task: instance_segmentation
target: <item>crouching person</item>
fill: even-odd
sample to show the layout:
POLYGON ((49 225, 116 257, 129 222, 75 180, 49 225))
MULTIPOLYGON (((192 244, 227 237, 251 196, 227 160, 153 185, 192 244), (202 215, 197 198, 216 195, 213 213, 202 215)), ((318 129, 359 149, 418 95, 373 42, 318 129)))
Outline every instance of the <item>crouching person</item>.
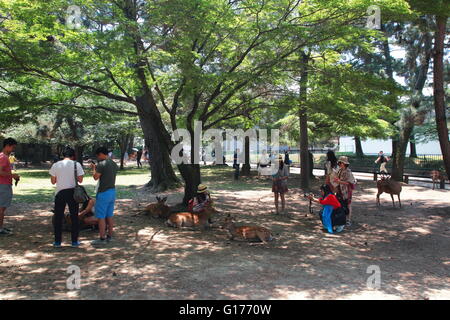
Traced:
POLYGON ((93 229, 98 226, 98 220, 95 216, 95 199, 89 197, 88 200, 83 203, 82 206, 81 210, 79 214, 79 219, 81 223, 80 229, 82 229, 86 227, 90 227, 93 229))
POLYGON ((309 199, 322 205, 323 207, 320 213, 320 217, 324 228, 330 233, 339 232, 343 231, 346 221, 346 217, 345 213, 342 209, 341 205, 336 196, 333 194, 329 185, 322 185, 320 188, 322 197, 316 200, 313 195, 309 195, 309 199))

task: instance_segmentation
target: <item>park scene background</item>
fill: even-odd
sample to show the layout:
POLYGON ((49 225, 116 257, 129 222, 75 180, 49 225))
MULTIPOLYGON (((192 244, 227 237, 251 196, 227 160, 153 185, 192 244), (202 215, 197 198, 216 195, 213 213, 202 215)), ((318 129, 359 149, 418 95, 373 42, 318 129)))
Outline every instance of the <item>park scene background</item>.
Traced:
MULTIPOLYGON (((14 235, 0 238, 0 299, 450 299, 450 239, 448 175, 450 171, 450 149, 446 103, 449 92, 448 15, 450 7, 447 1, 384 0, 276 1, 175 0, 167 1, 122 0, 111 1, 67 0, 36 1, 26 0, 0 0, 0 142, 11 136, 18 141, 16 172, 22 176, 4 222, 14 230, 14 235), (93 248, 87 243, 99 235, 93 230, 82 231, 80 248, 63 247, 59 252, 51 247, 53 232, 51 223, 54 193, 48 171, 67 145, 73 147, 86 172, 83 184, 93 197, 95 186, 88 164, 98 146, 107 147, 121 168, 117 176, 116 243, 105 248, 93 248), (208 186, 219 214, 213 218, 219 225, 229 213, 241 224, 262 226, 271 229, 276 240, 267 244, 230 241, 225 230, 218 227, 207 230, 179 230, 165 226, 164 221, 141 213, 144 208, 163 195, 174 212, 183 211, 201 183, 208 186), (353 225, 340 234, 324 234, 318 215, 321 206, 313 205, 311 213, 305 192, 318 193, 324 181, 325 152, 334 150, 337 156, 347 156, 358 183, 353 196, 353 225), (231 148, 225 155, 226 165, 216 165, 208 152, 206 162, 175 164, 170 153, 180 140, 172 132, 185 128, 193 137, 195 121, 202 121, 202 130, 253 129, 280 130, 279 146, 270 143, 253 148, 248 139, 225 141, 231 148), (275 215, 271 177, 258 177, 256 167, 261 151, 265 148, 276 156, 289 150, 291 162, 286 215, 275 215), (387 167, 392 179, 402 182, 402 207, 393 207, 388 194, 381 195, 381 207, 376 206, 378 164, 373 163, 382 149, 391 159, 387 167), (80 266, 81 289, 69 290, 66 283, 69 265, 80 266), (237 147, 246 156, 238 181, 233 180, 233 152, 237 147), (373 265, 381 270, 381 285, 375 288, 367 285, 373 265), (138 169, 134 157, 138 149, 148 149, 148 157, 138 169), (440 186, 432 190, 431 171, 441 172, 440 186)), ((202 141, 204 148, 214 140, 202 141)), ((193 145, 188 156, 194 159, 193 145)))

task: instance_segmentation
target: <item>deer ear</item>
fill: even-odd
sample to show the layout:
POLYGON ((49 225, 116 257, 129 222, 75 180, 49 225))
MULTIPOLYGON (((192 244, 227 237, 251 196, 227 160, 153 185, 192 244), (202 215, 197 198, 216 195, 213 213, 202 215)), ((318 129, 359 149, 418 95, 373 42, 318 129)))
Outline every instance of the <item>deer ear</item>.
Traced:
POLYGON ((160 201, 160 200, 159 196, 156 196, 156 200, 159 201, 160 201))

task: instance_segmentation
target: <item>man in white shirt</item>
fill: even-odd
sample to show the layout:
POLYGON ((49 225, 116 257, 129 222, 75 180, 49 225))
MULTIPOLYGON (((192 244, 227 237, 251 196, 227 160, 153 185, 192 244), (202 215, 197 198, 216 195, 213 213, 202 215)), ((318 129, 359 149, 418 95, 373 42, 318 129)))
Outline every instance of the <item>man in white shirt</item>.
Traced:
POLYGON ((71 233, 72 247, 78 247, 80 244, 78 240, 79 228, 78 214, 79 210, 79 206, 74 199, 74 189, 76 185, 75 176, 75 165, 76 167, 76 175, 79 183, 83 182, 84 171, 80 163, 75 161, 75 150, 68 148, 63 152, 64 159, 54 164, 50 169, 51 181, 52 184, 56 184, 55 207, 54 211, 55 217, 54 231, 55 237, 54 247, 61 248, 62 236, 62 228, 65 208, 68 204, 71 218, 71 233))

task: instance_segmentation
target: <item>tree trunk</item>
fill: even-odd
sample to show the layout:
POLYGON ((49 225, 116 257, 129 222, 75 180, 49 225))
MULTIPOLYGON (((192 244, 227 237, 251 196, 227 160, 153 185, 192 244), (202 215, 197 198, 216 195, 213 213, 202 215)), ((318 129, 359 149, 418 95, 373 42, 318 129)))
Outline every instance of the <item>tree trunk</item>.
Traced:
POLYGON ((410 125, 405 126, 401 132, 400 132, 398 141, 396 143, 395 155, 392 166, 392 171, 391 175, 394 180, 399 181, 403 181, 404 167, 406 150, 408 145, 409 139, 414 126, 413 124, 408 124, 410 125))
POLYGON ((196 195, 198 186, 201 182, 200 165, 198 164, 179 164, 178 168, 182 176, 185 183, 185 187, 183 201, 182 205, 187 206, 189 200, 193 198, 196 195))
POLYGON ((249 137, 245 137, 245 144, 244 148, 245 156, 245 162, 242 167, 241 171, 241 175, 244 176, 250 176, 251 172, 250 159, 250 141, 249 137))
POLYGON ((137 106, 140 122, 144 135, 145 143, 148 148, 151 176, 151 180, 146 186, 150 188, 152 193, 161 192, 179 185, 179 180, 176 176, 172 166, 172 162, 170 156, 170 152, 172 144, 170 137, 164 136, 167 132, 162 123, 158 118, 153 115, 151 103, 148 96, 146 95, 137 98, 137 106))
POLYGON ((416 148, 415 137, 413 133, 410 138, 410 158, 417 158, 417 153, 416 148))
POLYGON ((309 176, 311 179, 314 178, 313 169, 314 171, 314 156, 312 152, 308 152, 309 169, 309 176))
POLYGON ((364 155, 362 147, 361 138, 358 136, 357 136, 354 137, 355 143, 356 156, 359 158, 362 158, 364 155))
POLYGON ((308 74, 308 63, 309 59, 308 55, 304 52, 302 52, 301 63, 301 74, 300 83, 299 102, 300 106, 299 110, 300 132, 300 164, 301 170, 300 174, 301 182, 301 188, 306 191, 309 191, 310 187, 309 151, 308 148, 308 126, 307 121, 308 121, 306 104, 307 96, 308 74))
POLYGON ((128 150, 130 140, 130 136, 128 133, 127 135, 119 137, 118 136, 117 142, 119 146, 120 152, 120 170, 123 170, 124 168, 124 162, 125 154, 128 150))
POLYGON ((76 146, 75 147, 75 156, 77 161, 82 165, 83 165, 83 158, 84 146, 78 145, 76 146))
POLYGON ((444 64, 443 60, 444 56, 444 43, 446 32, 446 28, 447 16, 436 16, 437 29, 435 35, 434 60, 433 76, 434 78, 434 99, 436 123, 439 140, 443 157, 445 169, 448 177, 450 177, 450 150, 449 131, 447 126, 444 87, 444 64))

